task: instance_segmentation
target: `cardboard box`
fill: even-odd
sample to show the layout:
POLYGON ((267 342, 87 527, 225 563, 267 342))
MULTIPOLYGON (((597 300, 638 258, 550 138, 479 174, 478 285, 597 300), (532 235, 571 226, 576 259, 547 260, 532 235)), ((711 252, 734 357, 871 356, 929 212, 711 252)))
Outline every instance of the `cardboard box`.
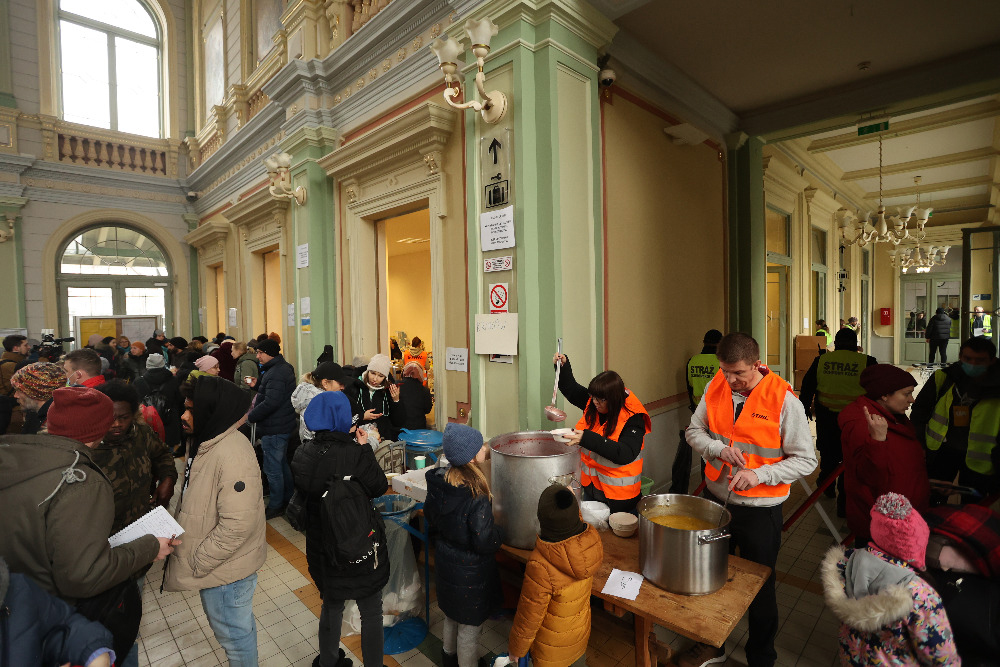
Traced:
POLYGON ((795 370, 794 373, 794 377, 793 388, 797 393, 801 391, 801 385, 807 370, 795 370))
POLYGON ((795 351, 794 370, 808 370, 814 359, 819 355, 820 351, 826 349, 826 340, 825 336, 795 336, 795 351))

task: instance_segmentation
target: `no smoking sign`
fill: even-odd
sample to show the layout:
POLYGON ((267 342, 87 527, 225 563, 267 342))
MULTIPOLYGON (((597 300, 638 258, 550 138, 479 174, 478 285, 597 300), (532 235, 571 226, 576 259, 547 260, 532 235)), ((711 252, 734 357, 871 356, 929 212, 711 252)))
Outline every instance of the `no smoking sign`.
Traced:
POLYGON ((508 283, 497 283, 489 285, 490 313, 505 313, 509 312, 508 307, 508 283))

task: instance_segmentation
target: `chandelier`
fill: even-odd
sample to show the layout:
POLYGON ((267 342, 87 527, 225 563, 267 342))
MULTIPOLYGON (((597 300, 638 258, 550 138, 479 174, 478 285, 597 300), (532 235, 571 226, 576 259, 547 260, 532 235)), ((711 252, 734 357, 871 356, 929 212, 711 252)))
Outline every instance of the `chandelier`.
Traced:
MULTIPOLYGON (((867 211, 863 217, 856 217, 853 211, 841 207, 835 214, 836 220, 841 231, 843 241, 847 244, 863 247, 870 243, 890 242, 897 246, 904 239, 911 238, 920 241, 925 237, 924 228, 932 212, 932 208, 920 208, 920 194, 918 188, 915 206, 897 208, 897 215, 887 215, 883 201, 883 162, 882 139, 880 134, 879 139, 879 205, 876 212, 867 211), (912 234, 908 225, 911 220, 915 221, 916 227, 912 234)), ((918 187, 921 181, 921 176, 915 176, 914 182, 918 187)))
POLYGON ((893 267, 901 269, 904 274, 911 268, 915 269, 917 273, 926 273, 930 271, 931 267, 944 265, 951 246, 936 246, 932 245, 926 248, 922 244, 916 246, 901 248, 894 248, 888 251, 893 267))

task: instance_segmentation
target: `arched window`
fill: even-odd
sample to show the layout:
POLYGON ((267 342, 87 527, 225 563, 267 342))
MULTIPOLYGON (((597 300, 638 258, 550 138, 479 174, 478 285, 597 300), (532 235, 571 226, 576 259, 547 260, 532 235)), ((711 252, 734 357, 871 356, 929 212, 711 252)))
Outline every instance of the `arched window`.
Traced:
POLYGON ((60 295, 60 319, 63 324, 62 330, 76 336, 76 316, 157 315, 164 322, 171 322, 172 284, 170 267, 163 251, 151 238, 140 232, 127 227, 108 225, 83 230, 67 241, 59 259, 58 287, 60 295))
POLYGON ((59 0, 59 31, 62 117, 66 121, 152 137, 161 137, 163 133, 161 48, 162 32, 149 9, 139 0, 59 0))

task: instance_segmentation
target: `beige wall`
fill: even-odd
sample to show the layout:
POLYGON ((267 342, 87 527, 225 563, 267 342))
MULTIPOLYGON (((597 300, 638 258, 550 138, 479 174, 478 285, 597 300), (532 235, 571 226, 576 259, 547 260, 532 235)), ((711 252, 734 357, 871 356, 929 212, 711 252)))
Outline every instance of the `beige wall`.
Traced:
POLYGON ((707 145, 677 146, 664 134, 663 127, 676 124, 619 93, 611 104, 604 104, 605 186, 607 218, 607 367, 617 371, 645 404, 686 393, 685 369, 688 357, 700 351, 702 338, 708 329, 726 330, 726 254, 724 236, 724 164, 718 150, 707 145))
POLYGON ((394 335, 396 331, 404 330, 409 338, 419 336, 428 352, 432 351, 431 298, 430 250, 424 252, 404 254, 389 257, 387 270, 388 326, 390 335, 394 335))

